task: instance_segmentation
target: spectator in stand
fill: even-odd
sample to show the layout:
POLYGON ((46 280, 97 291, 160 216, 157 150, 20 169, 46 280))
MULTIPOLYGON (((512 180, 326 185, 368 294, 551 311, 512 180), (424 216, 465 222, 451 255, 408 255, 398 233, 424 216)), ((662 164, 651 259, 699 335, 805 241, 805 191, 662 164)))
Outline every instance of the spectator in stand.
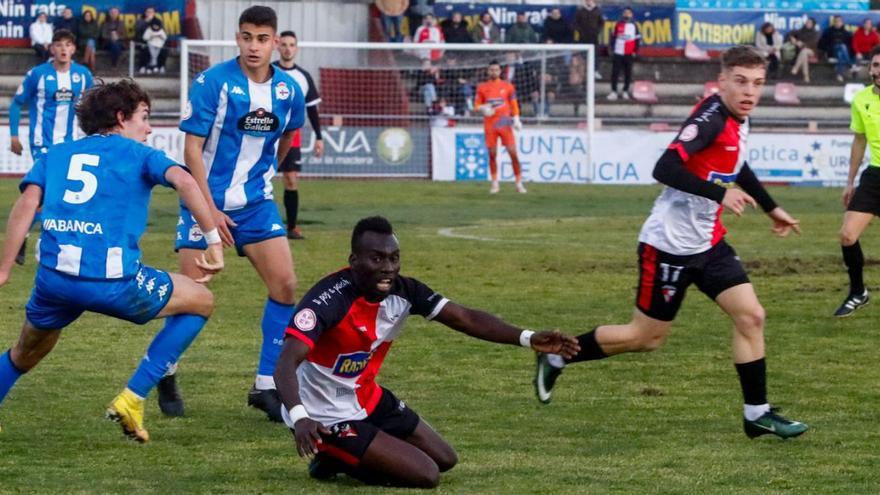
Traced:
POLYGON ((528 20, 525 12, 518 12, 516 16, 516 21, 508 30, 506 34, 505 42, 512 44, 529 44, 538 43, 540 38, 528 20))
POLYGON ((633 9, 626 7, 622 11, 621 18, 615 25, 611 33, 610 45, 609 50, 613 55, 612 64, 611 91, 607 97, 611 102, 619 98, 630 99, 629 90, 632 78, 633 65, 638 52, 640 37, 639 29, 633 19, 633 9), (622 71, 624 80, 623 92, 618 92, 618 81, 622 71))
POLYGON ((441 88, 444 82, 439 69, 431 64, 431 60, 423 60, 422 65, 422 70, 417 74, 416 84, 428 115, 433 115, 435 108, 434 104, 438 101, 438 88, 441 88))
POLYGON ((755 38, 755 45, 758 51, 767 59, 768 63, 766 74, 768 79, 772 79, 777 78, 780 64, 783 41, 781 34, 775 28, 773 24, 769 22, 765 22, 761 27, 755 38))
POLYGON ((527 97, 532 106, 534 115, 538 116, 546 113, 548 109, 541 107, 538 72, 533 65, 523 60, 521 53, 515 52, 508 52, 505 56, 505 65, 502 71, 502 79, 514 84, 518 97, 527 97))
MULTIPOLYGON (((437 25, 436 20, 433 15, 429 13, 423 16, 422 25, 416 31, 414 35, 413 42, 417 43, 438 44, 444 43, 444 36, 442 31, 437 25)), ((424 60, 429 59, 433 61, 439 60, 443 54, 443 50, 417 50, 417 56, 424 60)))
POLYGON ((844 75, 848 68, 854 76, 858 71, 858 67, 853 64, 852 57, 850 51, 852 36, 845 28, 843 19, 839 16, 835 15, 832 19, 831 25, 823 32, 818 44, 818 48, 826 53, 829 59, 836 59, 836 77, 839 82, 844 82, 844 75))
MULTIPOLYGON (((580 43, 593 45, 594 51, 598 48, 599 36, 604 27, 604 18, 600 8, 594 0, 584 0, 583 5, 576 10, 573 28, 576 40, 580 43)), ((601 79, 601 75, 598 70, 598 52, 595 52, 594 56, 595 68, 595 79, 601 79)))
POLYGON ((460 12, 453 12, 451 18, 444 20, 441 24, 441 26, 446 43, 472 43, 473 41, 470 35, 468 22, 465 20, 460 12))
POLYGON ((565 21, 562 17, 560 8, 553 8, 548 16, 545 20, 543 27, 542 42, 551 42, 555 44, 565 44, 573 42, 573 30, 565 21))
POLYGON ((151 22, 148 29, 143 33, 143 40, 146 44, 149 51, 149 62, 145 72, 165 74, 165 58, 164 54, 165 50, 164 46, 167 39, 167 35, 163 28, 161 21, 155 17, 151 22))
POLYGON ((388 41, 393 42, 402 42, 405 36, 402 27, 403 15, 409 7, 409 0, 376 0, 375 5, 380 13, 384 33, 388 41))
POLYGON ((474 86, 471 80, 473 76, 472 70, 465 67, 460 67, 458 56, 461 54, 448 53, 445 59, 446 63, 446 67, 441 73, 441 77, 444 82, 444 89, 443 93, 448 102, 455 110, 454 114, 463 115, 467 115, 473 108, 474 86))
POLYGON ((79 52, 82 54, 82 62, 94 73, 95 69, 97 42, 100 35, 100 28, 92 10, 85 10, 82 15, 82 19, 78 26, 77 44, 79 52))
POLYGON ((800 29, 790 32, 789 37, 790 41, 797 49, 795 61, 791 71, 791 75, 796 75, 801 70, 803 74, 803 79, 805 83, 810 83, 810 59, 815 56, 818 50, 819 34, 816 28, 816 22, 814 18, 808 18, 800 29))
POLYGON ((135 24, 135 35, 134 39, 137 43, 137 68, 140 74, 146 73, 150 63, 151 57, 149 48, 145 42, 145 34, 154 20, 159 21, 160 27, 164 27, 161 20, 156 15, 155 7, 150 6, 145 8, 144 12, 137 20, 135 24))
POLYGON ((853 36, 852 45, 852 50, 855 56, 855 62, 861 62, 866 61, 867 56, 876 45, 880 44, 880 36, 874 28, 871 19, 865 19, 862 24, 861 28, 857 30, 853 36))
POLYGON ((422 25, 423 18, 425 15, 433 13, 433 8, 434 0, 416 0, 411 3, 407 13, 409 24, 410 35, 414 36, 417 28, 422 25))
POLYGON ((471 30, 471 36, 475 43, 482 43, 486 44, 491 43, 499 43, 501 37, 499 29, 492 19, 491 15, 488 11, 484 11, 480 16, 479 22, 471 30))
POLYGON ((114 68, 118 66, 119 59, 121 54, 124 49, 124 45, 126 38, 126 32, 124 24, 120 15, 119 9, 115 7, 110 7, 108 14, 100 28, 100 37, 102 47, 110 52, 111 58, 111 63, 114 68))
POLYGON ((53 25, 47 22, 48 16, 44 9, 38 13, 37 19, 29 26, 29 34, 31 42, 36 54, 39 63, 45 62, 49 57, 49 48, 52 42, 53 30, 53 25))
POLYGON ((54 30, 64 29, 72 33, 78 37, 78 21, 74 16, 72 8, 68 7, 65 7, 62 12, 62 16, 54 25, 54 30))

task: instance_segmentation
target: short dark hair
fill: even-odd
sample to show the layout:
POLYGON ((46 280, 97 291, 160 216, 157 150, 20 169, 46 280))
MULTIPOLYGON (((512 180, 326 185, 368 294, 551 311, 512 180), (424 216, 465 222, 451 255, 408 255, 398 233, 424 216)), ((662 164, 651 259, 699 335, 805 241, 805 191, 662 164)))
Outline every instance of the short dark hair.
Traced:
POLYGON ((880 55, 880 45, 875 45, 872 49, 869 55, 868 59, 869 61, 873 59, 876 56, 880 55))
POLYGON ((373 216, 359 220, 353 230, 351 240, 351 248, 352 252, 357 250, 358 240, 367 232, 373 232, 385 235, 394 235, 393 229, 389 221, 385 218, 381 216, 373 216))
POLYGON ((97 80, 94 87, 86 91, 76 108, 76 112, 81 128, 86 135, 109 132, 118 125, 117 113, 122 112, 124 120, 129 119, 137 109, 140 103, 144 103, 150 108, 150 99, 148 94, 133 80, 126 78, 112 83, 105 83, 101 80, 97 80))
POLYGON ((277 16, 274 10, 270 7, 258 5, 254 5, 244 10, 239 17, 239 27, 246 23, 254 24, 256 26, 268 26, 277 32, 277 16))
POLYGON ((76 38, 74 34, 70 30, 64 29, 59 29, 54 32, 52 38, 52 43, 58 42, 63 40, 67 40, 76 45, 76 38))
POLYGON ((491 60, 490 61, 487 65, 487 67, 489 66, 496 65, 500 66, 501 65, 499 61, 495 59, 491 60))
POLYGON ((295 32, 291 30, 288 30, 281 32, 279 36, 282 37, 292 37, 296 39, 297 39, 297 36, 295 32))
POLYGON ((759 67, 766 68, 767 64, 766 58, 753 46, 743 45, 737 45, 726 50, 722 55, 721 60, 722 70, 728 70, 737 67, 759 67))

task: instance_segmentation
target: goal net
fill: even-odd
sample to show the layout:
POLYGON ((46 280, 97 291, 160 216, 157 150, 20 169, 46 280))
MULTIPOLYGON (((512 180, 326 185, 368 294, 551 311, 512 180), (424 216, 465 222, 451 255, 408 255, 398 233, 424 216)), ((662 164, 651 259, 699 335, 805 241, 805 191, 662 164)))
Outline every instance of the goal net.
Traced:
MULTIPOLYGON (((319 108, 325 152, 321 157, 314 156, 314 136, 308 122, 302 130, 303 177, 399 177, 426 178, 454 174, 457 180, 485 180, 487 160, 482 133, 483 117, 474 106, 476 86, 487 79, 487 66, 494 60, 502 65, 502 78, 515 85, 524 127, 517 135, 518 149, 545 148, 543 152, 570 153, 582 170, 568 170, 574 182, 589 182, 592 159, 594 53, 591 45, 490 45, 373 43, 301 42, 295 62, 312 75, 321 97, 319 108), (551 142, 554 136, 569 136, 581 142, 572 150, 551 142)), ((181 113, 185 109, 190 82, 210 66, 238 56, 238 49, 233 41, 205 40, 183 40, 181 47, 181 113)), ((499 147, 502 180, 513 177, 506 151, 499 147)), ((525 174, 540 174, 539 163, 524 164, 525 174)))

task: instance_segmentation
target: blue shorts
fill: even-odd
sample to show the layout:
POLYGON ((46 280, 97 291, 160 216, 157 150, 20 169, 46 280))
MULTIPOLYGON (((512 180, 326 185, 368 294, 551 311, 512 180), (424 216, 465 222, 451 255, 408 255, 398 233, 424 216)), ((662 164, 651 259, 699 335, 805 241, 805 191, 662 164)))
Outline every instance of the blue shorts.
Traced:
MULTIPOLYGON (((224 212, 238 225, 230 228, 238 255, 244 256, 244 246, 276 237, 285 236, 286 232, 275 202, 270 200, 266 200, 259 203, 237 210, 224 212)), ((203 250, 207 248, 207 244, 197 223, 187 208, 181 205, 180 214, 178 221, 175 245, 175 251, 182 249, 198 249, 203 250)))
POLYGON ((91 280, 72 276, 41 266, 37 269, 34 288, 26 307, 26 318, 37 329, 52 330, 64 328, 74 321, 85 311, 101 313, 138 324, 143 324, 153 319, 167 304, 173 291, 173 283, 168 273, 142 265, 136 276, 126 279, 91 280))

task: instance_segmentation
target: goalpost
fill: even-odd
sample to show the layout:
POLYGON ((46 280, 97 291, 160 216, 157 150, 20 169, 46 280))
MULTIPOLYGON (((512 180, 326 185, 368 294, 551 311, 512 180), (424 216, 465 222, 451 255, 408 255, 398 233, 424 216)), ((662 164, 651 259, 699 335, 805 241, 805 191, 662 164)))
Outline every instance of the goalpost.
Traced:
MULTIPOLYGON (((458 165, 431 163, 443 149, 432 149, 432 130, 451 127, 472 129, 482 137, 482 117, 473 105, 476 86, 486 79, 486 68, 493 59, 502 65, 502 77, 513 83, 517 92, 524 128, 517 137, 521 147, 543 147, 554 153, 572 153, 571 160, 587 171, 577 176, 577 182, 589 182, 592 178, 595 91, 594 84, 595 50, 592 44, 525 44, 513 45, 320 42, 302 41, 295 61, 312 75, 321 96, 320 111, 326 155, 319 159, 311 154, 314 138, 308 123, 302 128, 303 177, 392 177, 431 178, 432 167, 458 165), (557 144, 554 151, 551 141, 560 134, 583 142, 573 150, 557 144)), ((184 113, 192 80, 209 67, 238 55, 238 48, 232 40, 181 40, 180 111, 184 113)), ((470 138, 464 143, 476 156, 483 145, 482 140, 470 138)), ((474 176, 474 164, 462 161, 462 174, 474 176)), ((500 161, 504 178, 506 152, 500 151, 500 161)))

